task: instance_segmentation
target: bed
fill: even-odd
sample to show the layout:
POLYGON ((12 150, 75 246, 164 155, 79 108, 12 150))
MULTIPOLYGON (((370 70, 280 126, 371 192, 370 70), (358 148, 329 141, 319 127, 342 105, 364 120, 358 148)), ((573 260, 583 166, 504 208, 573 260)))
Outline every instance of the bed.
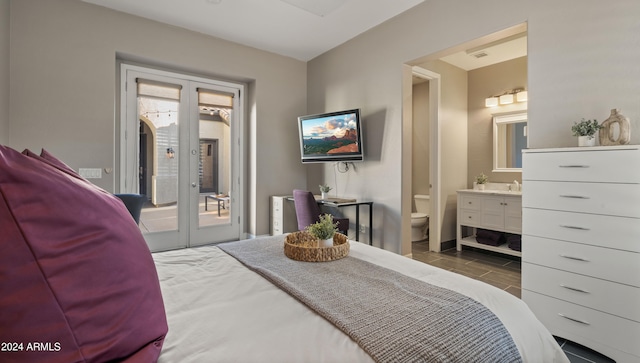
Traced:
MULTIPOLYGON (((159 362, 311 362, 373 362, 373 358, 353 340, 334 325, 287 293, 215 245, 153 254, 160 282, 169 328, 159 362)), ((568 362, 567 358, 553 338, 522 301, 503 291, 484 283, 364 244, 351 241, 348 259, 358 259, 382 266, 421 281, 458 292, 482 303, 496 315, 508 330, 524 362, 568 362)), ((232 243, 272 245, 282 249, 284 236, 274 236, 232 243)), ((446 337, 447 341, 455 345, 455 337, 446 337)), ((321 262, 316 264, 331 264, 335 262, 321 262)), ((282 252, 281 259, 287 259, 282 252)))
POLYGON ((333 262, 311 263, 289 260, 283 253, 283 236, 258 238, 209 246, 151 254, 137 225, 120 199, 97 187, 43 149, 39 155, 28 150, 21 152, 0 145, 0 318, 0 362, 143 362, 392 362, 396 361, 475 362, 568 362, 556 342, 522 301, 489 285, 351 240, 349 256, 333 262))

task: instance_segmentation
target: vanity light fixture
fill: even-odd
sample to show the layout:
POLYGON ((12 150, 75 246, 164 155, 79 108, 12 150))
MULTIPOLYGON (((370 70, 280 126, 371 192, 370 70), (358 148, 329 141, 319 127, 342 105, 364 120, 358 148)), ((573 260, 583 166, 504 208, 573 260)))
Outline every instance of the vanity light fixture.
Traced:
POLYGON ((494 107, 498 106, 498 97, 491 97, 485 99, 485 107, 494 107))
POLYGON ((514 103, 514 101, 520 102, 524 102, 528 100, 527 90, 522 89, 512 89, 514 90, 509 90, 499 95, 496 95, 485 99, 485 107, 495 107, 499 105, 505 105, 514 103))
POLYGON ((516 94, 516 98, 517 102, 524 102, 528 100, 528 92, 523 90, 517 93, 516 94))
POLYGON ((514 101, 514 99, 513 94, 504 94, 506 95, 501 95, 499 98, 499 103, 502 105, 508 104, 512 104, 514 101))

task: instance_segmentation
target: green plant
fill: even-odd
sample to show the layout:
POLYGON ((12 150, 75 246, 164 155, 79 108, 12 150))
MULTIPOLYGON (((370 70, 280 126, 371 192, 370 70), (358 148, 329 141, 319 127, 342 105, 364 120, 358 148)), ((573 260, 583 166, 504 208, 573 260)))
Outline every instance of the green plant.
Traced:
POLYGON ((333 189, 329 186, 325 184, 321 184, 323 185, 319 185, 320 191, 324 193, 328 193, 328 192, 333 189))
POLYGON ((479 184, 486 184, 488 181, 488 176, 484 175, 486 174, 481 173, 480 175, 476 176, 476 183, 479 184))
POLYGON ((571 129, 574 136, 589 136, 593 137, 596 132, 602 128, 602 125, 598 124, 597 120, 585 120, 584 118, 579 122, 575 122, 571 129))
POLYGON ((338 231, 337 226, 337 222, 333 224, 333 217, 329 214, 325 214, 320 216, 320 221, 310 225, 305 230, 310 234, 321 240, 325 240, 333 237, 336 232, 338 231))

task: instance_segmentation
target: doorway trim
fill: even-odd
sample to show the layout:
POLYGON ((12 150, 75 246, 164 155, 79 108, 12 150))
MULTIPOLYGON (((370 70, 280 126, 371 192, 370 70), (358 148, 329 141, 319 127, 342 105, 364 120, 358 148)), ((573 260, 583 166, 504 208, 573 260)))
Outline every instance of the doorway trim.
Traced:
MULTIPOLYGON (((441 231, 443 215, 441 192, 441 160, 440 156, 441 150, 440 109, 441 91, 440 78, 439 74, 418 66, 412 66, 412 75, 429 81, 429 145, 429 164, 430 194, 429 233, 429 251, 441 252, 441 231)), ((409 189, 403 193, 412 193, 409 189)))

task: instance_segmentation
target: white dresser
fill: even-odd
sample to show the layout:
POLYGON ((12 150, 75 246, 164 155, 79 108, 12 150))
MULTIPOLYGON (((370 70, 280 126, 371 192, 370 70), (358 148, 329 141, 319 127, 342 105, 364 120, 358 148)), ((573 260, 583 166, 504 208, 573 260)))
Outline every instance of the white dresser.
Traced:
POLYGON ((494 246, 478 243, 473 233, 465 233, 465 227, 480 228, 516 234, 520 234, 522 221, 521 212, 522 208, 521 193, 493 190, 486 190, 482 191, 466 189, 457 191, 457 250, 461 251, 463 245, 521 257, 521 252, 511 249, 506 245, 494 246))
POLYGON ((523 157, 523 186, 522 297, 552 334, 586 346, 619 362, 640 362, 640 145, 593 147, 525 150, 523 157))
POLYGON ((279 235, 299 230, 298 229, 294 203, 286 198, 292 198, 292 196, 272 196, 271 199, 271 235, 279 235))

